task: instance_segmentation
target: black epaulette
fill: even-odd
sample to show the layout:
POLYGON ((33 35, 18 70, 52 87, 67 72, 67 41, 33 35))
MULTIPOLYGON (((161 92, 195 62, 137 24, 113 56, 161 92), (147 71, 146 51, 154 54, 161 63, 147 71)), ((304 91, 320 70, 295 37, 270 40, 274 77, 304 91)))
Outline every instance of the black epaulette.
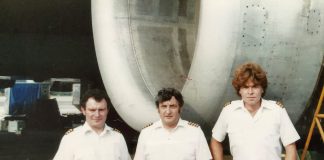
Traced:
POLYGON ((226 103, 225 102, 224 107, 225 107, 231 104, 231 101, 226 103))
POLYGON ((284 108, 284 107, 282 103, 283 102, 276 101, 276 103, 279 107, 284 108))
POLYGON ((66 131, 65 134, 66 135, 67 135, 72 132, 73 132, 73 129, 70 129, 66 131))
POLYGON ((144 129, 152 125, 153 125, 153 123, 149 123, 149 124, 142 128, 143 129, 144 129))
POLYGON ((199 124, 191 122, 188 122, 188 125, 196 127, 199 127, 199 124))
POLYGON ((114 128, 113 129, 113 130, 119 133, 121 133, 118 129, 114 128))

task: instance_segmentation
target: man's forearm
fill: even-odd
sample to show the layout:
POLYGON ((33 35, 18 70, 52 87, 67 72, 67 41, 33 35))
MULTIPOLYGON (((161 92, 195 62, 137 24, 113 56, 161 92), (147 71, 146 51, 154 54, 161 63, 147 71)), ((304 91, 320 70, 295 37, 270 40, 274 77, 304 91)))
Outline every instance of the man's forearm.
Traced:
POLYGON ((223 143, 219 142, 213 138, 212 137, 210 144, 212 155, 214 160, 223 160, 223 149, 222 144, 223 143))
POLYGON ((286 146, 285 147, 286 153, 285 160, 296 160, 297 158, 297 154, 296 147, 295 143, 291 143, 293 144, 290 144, 286 146))

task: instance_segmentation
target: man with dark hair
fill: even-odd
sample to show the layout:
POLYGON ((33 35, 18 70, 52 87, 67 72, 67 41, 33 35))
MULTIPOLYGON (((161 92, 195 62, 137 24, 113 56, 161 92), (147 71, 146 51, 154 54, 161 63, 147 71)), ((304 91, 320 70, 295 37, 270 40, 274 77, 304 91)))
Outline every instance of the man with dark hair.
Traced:
POLYGON ((64 136, 61 141, 59 148, 53 160, 121 160, 129 160, 130 158, 127 147, 126 143, 122 134, 117 130, 110 127, 105 124, 109 110, 108 104, 109 100, 105 92, 97 89, 89 90, 83 95, 81 101, 81 110, 86 120, 84 125, 78 127, 73 130, 68 131, 64 136))
POLYGON ((173 88, 164 88, 158 92, 155 103, 160 117, 160 120, 148 126, 142 130, 139 137, 135 155, 134 160, 207 160, 212 159, 208 145, 204 135, 201 129, 197 124, 183 120, 180 117, 181 110, 184 103, 183 98, 180 92, 173 88))
POLYGON ((281 103, 263 99, 267 86, 267 79, 266 74, 259 65, 252 63, 245 63, 236 69, 232 83, 237 93, 241 98, 241 100, 233 101, 224 107, 212 131, 211 147, 213 158, 216 160, 223 160, 223 148, 221 143, 228 133, 230 144, 230 149, 234 160, 281 160, 281 141, 285 148, 286 152, 286 160, 297 160, 297 155, 295 143, 300 138, 281 103))

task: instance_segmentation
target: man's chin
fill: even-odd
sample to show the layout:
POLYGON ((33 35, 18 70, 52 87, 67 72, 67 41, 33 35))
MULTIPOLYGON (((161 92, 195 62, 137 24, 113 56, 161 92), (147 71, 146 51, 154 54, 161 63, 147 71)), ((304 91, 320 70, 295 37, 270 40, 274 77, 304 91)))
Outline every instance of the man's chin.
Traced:
POLYGON ((258 104, 258 101, 248 101, 247 104, 254 106, 258 104))
POLYGON ((95 122, 94 121, 93 126, 97 128, 102 128, 104 125, 104 123, 100 122, 95 122))
POLYGON ((173 122, 173 120, 171 119, 165 119, 164 122, 166 124, 172 124, 173 122))

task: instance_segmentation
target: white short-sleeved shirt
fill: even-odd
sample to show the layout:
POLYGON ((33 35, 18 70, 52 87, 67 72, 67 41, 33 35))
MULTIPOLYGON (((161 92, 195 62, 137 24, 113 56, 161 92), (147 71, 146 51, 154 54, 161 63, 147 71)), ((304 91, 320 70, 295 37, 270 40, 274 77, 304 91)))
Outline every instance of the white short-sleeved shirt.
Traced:
POLYGON ((93 131, 87 123, 83 125, 76 128, 71 132, 64 135, 62 139, 58 150, 53 160, 129 160, 130 158, 127 147, 126 143, 122 134, 110 127, 105 124, 104 131, 99 135, 94 131, 93 131))
POLYGON ((253 118, 245 107, 242 100, 232 101, 228 106, 224 107, 212 131, 213 132, 212 136, 216 141, 222 142, 227 134, 229 135, 230 147, 231 153, 234 159, 235 160, 280 160, 282 149, 280 141, 285 146, 295 142, 300 138, 291 121, 285 109, 274 101, 271 101, 262 99, 261 106, 253 118))
POLYGON ((183 120, 179 119, 177 126, 170 132, 165 129, 162 125, 161 120, 154 123, 150 126, 143 129, 141 132, 139 137, 135 155, 134 160, 208 160, 212 159, 210 151, 205 137, 200 127, 196 124, 183 120))

